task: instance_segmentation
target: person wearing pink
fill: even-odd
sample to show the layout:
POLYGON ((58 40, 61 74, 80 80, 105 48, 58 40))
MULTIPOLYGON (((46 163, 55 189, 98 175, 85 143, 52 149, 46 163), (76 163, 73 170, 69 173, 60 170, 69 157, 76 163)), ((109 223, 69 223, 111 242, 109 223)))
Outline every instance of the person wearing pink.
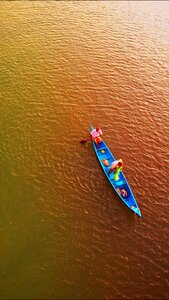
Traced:
POLYGON ((99 144, 99 142, 100 144, 102 140, 100 136, 103 134, 101 129, 97 127, 98 128, 93 129, 90 134, 91 140, 95 140, 94 141, 98 147, 99 144))
POLYGON ((115 160, 111 165, 110 170, 109 168, 108 175, 110 175, 113 171, 114 173, 114 178, 115 180, 119 180, 119 175, 121 171, 122 173, 123 167, 123 163, 122 159, 118 159, 120 160, 115 160))

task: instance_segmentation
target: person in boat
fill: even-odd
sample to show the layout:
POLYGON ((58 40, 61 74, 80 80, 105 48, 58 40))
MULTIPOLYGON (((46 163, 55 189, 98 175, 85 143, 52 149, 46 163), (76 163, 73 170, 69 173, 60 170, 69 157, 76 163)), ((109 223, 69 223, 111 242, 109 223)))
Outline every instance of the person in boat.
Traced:
POLYGON ((109 161, 107 159, 103 159, 102 162, 105 167, 108 167, 109 165, 109 161))
POLYGON ((121 191, 121 195, 124 199, 125 198, 129 195, 128 194, 125 188, 122 188, 121 191))
POLYGON ((91 140, 95 140, 94 141, 97 146, 100 144, 102 140, 100 136, 103 134, 101 129, 98 127, 94 129, 93 129, 90 134, 90 136, 91 140))
POLYGON ((118 159, 120 160, 117 160, 112 163, 108 172, 108 176, 109 175, 113 172, 114 172, 114 180, 117 180, 115 181, 119 180, 119 175, 121 171, 122 173, 123 167, 123 163, 122 159, 118 159))
POLYGON ((119 189, 121 188, 116 188, 116 190, 120 196, 124 197, 122 198, 127 198, 128 194, 127 190, 125 188, 119 189))

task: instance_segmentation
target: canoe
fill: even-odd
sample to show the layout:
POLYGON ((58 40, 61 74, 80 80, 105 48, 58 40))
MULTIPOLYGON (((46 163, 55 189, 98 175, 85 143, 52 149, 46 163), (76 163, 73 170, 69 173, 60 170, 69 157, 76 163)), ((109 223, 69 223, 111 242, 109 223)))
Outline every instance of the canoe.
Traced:
MULTIPOLYGON (((128 183, 126 178, 125 177, 123 172, 120 172, 118 181, 114 179, 114 175, 113 171, 109 176, 108 172, 110 168, 110 166, 115 160, 115 158, 104 141, 105 140, 102 140, 98 148, 96 145, 94 141, 92 141, 93 147, 95 151, 95 153, 106 176, 109 182, 119 197, 128 208, 139 217, 142 217, 141 213, 135 198, 129 184, 128 183)), ((91 131, 95 128, 91 127, 90 130, 91 131)))

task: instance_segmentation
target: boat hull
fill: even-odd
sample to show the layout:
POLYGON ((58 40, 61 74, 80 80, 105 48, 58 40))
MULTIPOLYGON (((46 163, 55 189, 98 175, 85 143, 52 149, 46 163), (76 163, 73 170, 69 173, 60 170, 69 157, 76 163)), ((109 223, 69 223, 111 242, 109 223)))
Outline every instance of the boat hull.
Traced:
MULTIPOLYGON (((141 213, 133 193, 125 177, 123 172, 120 172, 118 181, 114 179, 114 175, 113 171, 109 176, 108 172, 110 168, 110 166, 115 160, 115 158, 104 141, 103 139, 102 141, 99 145, 99 147, 96 145, 94 141, 92 141, 93 147, 96 155, 105 174, 109 182, 119 197, 122 201, 131 211, 137 215, 137 216, 142 217, 141 213)), ((92 131, 93 127, 91 127, 92 131)))

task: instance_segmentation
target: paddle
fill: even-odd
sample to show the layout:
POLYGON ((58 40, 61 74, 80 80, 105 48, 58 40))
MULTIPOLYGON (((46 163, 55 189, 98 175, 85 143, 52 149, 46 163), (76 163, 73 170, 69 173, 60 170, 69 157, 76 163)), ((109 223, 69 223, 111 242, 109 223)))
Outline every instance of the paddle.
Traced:
POLYGON ((86 140, 82 140, 79 142, 83 144, 91 140, 91 138, 86 140))

